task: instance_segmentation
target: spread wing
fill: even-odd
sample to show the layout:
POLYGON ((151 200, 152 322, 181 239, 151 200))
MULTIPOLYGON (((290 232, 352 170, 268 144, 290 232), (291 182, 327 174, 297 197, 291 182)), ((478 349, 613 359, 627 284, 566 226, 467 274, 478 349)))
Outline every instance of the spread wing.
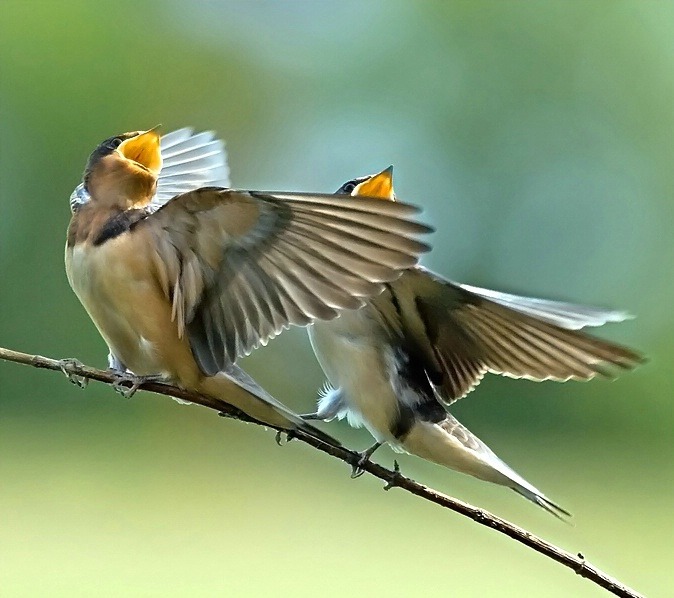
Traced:
POLYGON ((415 236, 428 232, 429 228, 407 219, 418 210, 405 204, 345 196, 254 192, 204 188, 176 197, 143 221, 155 237, 157 275, 173 306, 173 315, 181 333, 186 332, 199 365, 207 375, 219 371, 292 324, 306 325, 317 319, 335 319, 341 310, 362 307, 364 298, 380 293, 384 282, 395 279, 403 269, 415 264, 420 253, 429 249, 415 236))
POLYGON ((436 387, 443 402, 449 404, 463 397, 478 384, 486 372, 539 381, 548 380, 565 381, 570 379, 588 380, 598 375, 609 376, 616 369, 631 369, 644 359, 635 351, 573 329, 620 319, 617 315, 623 313, 584 307, 572 304, 519 297, 452 283, 422 268, 413 268, 391 285, 399 305, 406 337, 415 354, 425 365, 430 380, 436 387))
MULTIPOLYGON (((229 187, 230 183, 226 151, 222 140, 215 138, 215 133, 209 132, 194 133, 191 128, 182 128, 162 136, 161 143, 162 168, 158 177, 156 193, 148 207, 149 211, 154 211, 166 203, 174 196, 203 187, 229 187)), ((73 213, 91 199, 83 184, 79 184, 70 196, 70 206, 73 213)))

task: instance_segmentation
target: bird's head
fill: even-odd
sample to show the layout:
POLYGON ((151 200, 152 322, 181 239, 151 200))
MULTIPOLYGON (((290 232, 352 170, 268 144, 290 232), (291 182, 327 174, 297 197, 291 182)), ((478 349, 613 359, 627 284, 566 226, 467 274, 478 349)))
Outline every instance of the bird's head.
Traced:
POLYGON ((125 208, 142 207, 151 201, 162 165, 160 149, 160 136, 156 127, 147 131, 138 131, 121 134, 105 140, 90 155, 83 176, 84 187, 94 201, 120 205, 125 208))
POLYGON ((393 187, 393 166, 390 166, 379 173, 350 180, 340 187, 336 193, 347 194, 354 196, 362 196, 389 200, 394 201, 396 199, 393 187))

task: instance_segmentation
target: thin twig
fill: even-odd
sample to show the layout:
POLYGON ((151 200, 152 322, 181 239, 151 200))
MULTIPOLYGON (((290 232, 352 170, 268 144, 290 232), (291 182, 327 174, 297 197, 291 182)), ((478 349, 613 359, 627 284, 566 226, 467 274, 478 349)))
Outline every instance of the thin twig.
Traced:
MULTIPOLYGON (((333 446, 297 430, 291 436, 352 466, 357 466, 372 475, 386 482, 385 490, 397 487, 428 501, 461 514, 484 526, 491 528, 544 555, 571 569, 577 574, 618 596, 630 598, 640 598, 640 594, 605 573, 587 561, 581 553, 574 555, 489 512, 439 492, 402 475, 396 465, 395 470, 390 470, 370 461, 360 463, 360 454, 341 447, 333 446)), ((86 366, 72 360, 62 361, 0 348, 0 359, 50 370, 62 371, 71 377, 90 379, 109 384, 116 381, 110 372, 86 366)), ((155 393, 178 398, 216 410, 226 416, 266 427, 274 427, 251 419, 234 408, 223 413, 222 403, 216 403, 207 396, 168 385, 157 383, 146 383, 141 388, 155 393)))

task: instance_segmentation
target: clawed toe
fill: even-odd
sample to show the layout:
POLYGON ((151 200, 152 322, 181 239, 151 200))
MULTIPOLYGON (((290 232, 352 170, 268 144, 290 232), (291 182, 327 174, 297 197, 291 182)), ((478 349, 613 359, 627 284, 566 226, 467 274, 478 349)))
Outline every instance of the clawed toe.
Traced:
POLYGON ((369 461, 368 457, 363 455, 363 453, 359 453, 361 456, 356 465, 352 465, 352 471, 350 476, 353 480, 361 476, 366 472, 363 467, 367 461, 369 461))
POLYGON ((278 430, 275 436, 275 440, 278 446, 282 446, 297 437, 293 430, 278 430), (283 441, 282 435, 284 432, 286 436, 285 444, 283 441))
POLYGON ((75 367, 81 368, 83 365, 79 360, 72 358, 66 358, 58 361, 61 370, 71 383, 74 384, 80 388, 86 388, 90 379, 83 376, 70 372, 70 368, 75 367))
POLYGON ((370 459, 371 455, 383 444, 377 441, 374 445, 363 451, 358 453, 359 459, 356 464, 352 466, 351 478, 355 479, 363 475, 364 471, 363 467, 370 459))
POLYGON ((129 372, 125 372, 113 371, 114 382, 112 384, 113 389, 125 398, 131 398, 143 384, 151 382, 165 382, 165 378, 160 375, 153 375, 137 376, 129 372))

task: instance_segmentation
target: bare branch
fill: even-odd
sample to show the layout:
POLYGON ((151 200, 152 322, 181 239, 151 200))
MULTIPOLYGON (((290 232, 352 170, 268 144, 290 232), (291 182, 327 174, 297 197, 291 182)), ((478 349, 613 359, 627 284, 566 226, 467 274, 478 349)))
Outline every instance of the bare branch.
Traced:
MULTIPOLYGON (((461 514, 482 525, 493 529, 569 568, 582 577, 618 596, 629 598, 640 598, 640 594, 605 573, 587 561, 581 553, 572 554, 489 512, 434 490, 400 474, 396 467, 393 471, 370 461, 359 464, 360 455, 345 448, 333 446, 298 430, 291 436, 352 466, 357 466, 386 483, 384 490, 397 487, 428 501, 461 514)), ((116 381, 110 372, 86 366, 72 360, 62 361, 0 348, 0 359, 49 370, 62 371, 74 381, 79 377, 87 380, 91 379, 109 384, 116 381)), ((267 427, 272 427, 247 417, 234 408, 223 413, 221 404, 217 404, 206 396, 168 385, 157 383, 146 383, 141 388, 155 393, 175 397, 216 410, 225 416, 267 427)))

